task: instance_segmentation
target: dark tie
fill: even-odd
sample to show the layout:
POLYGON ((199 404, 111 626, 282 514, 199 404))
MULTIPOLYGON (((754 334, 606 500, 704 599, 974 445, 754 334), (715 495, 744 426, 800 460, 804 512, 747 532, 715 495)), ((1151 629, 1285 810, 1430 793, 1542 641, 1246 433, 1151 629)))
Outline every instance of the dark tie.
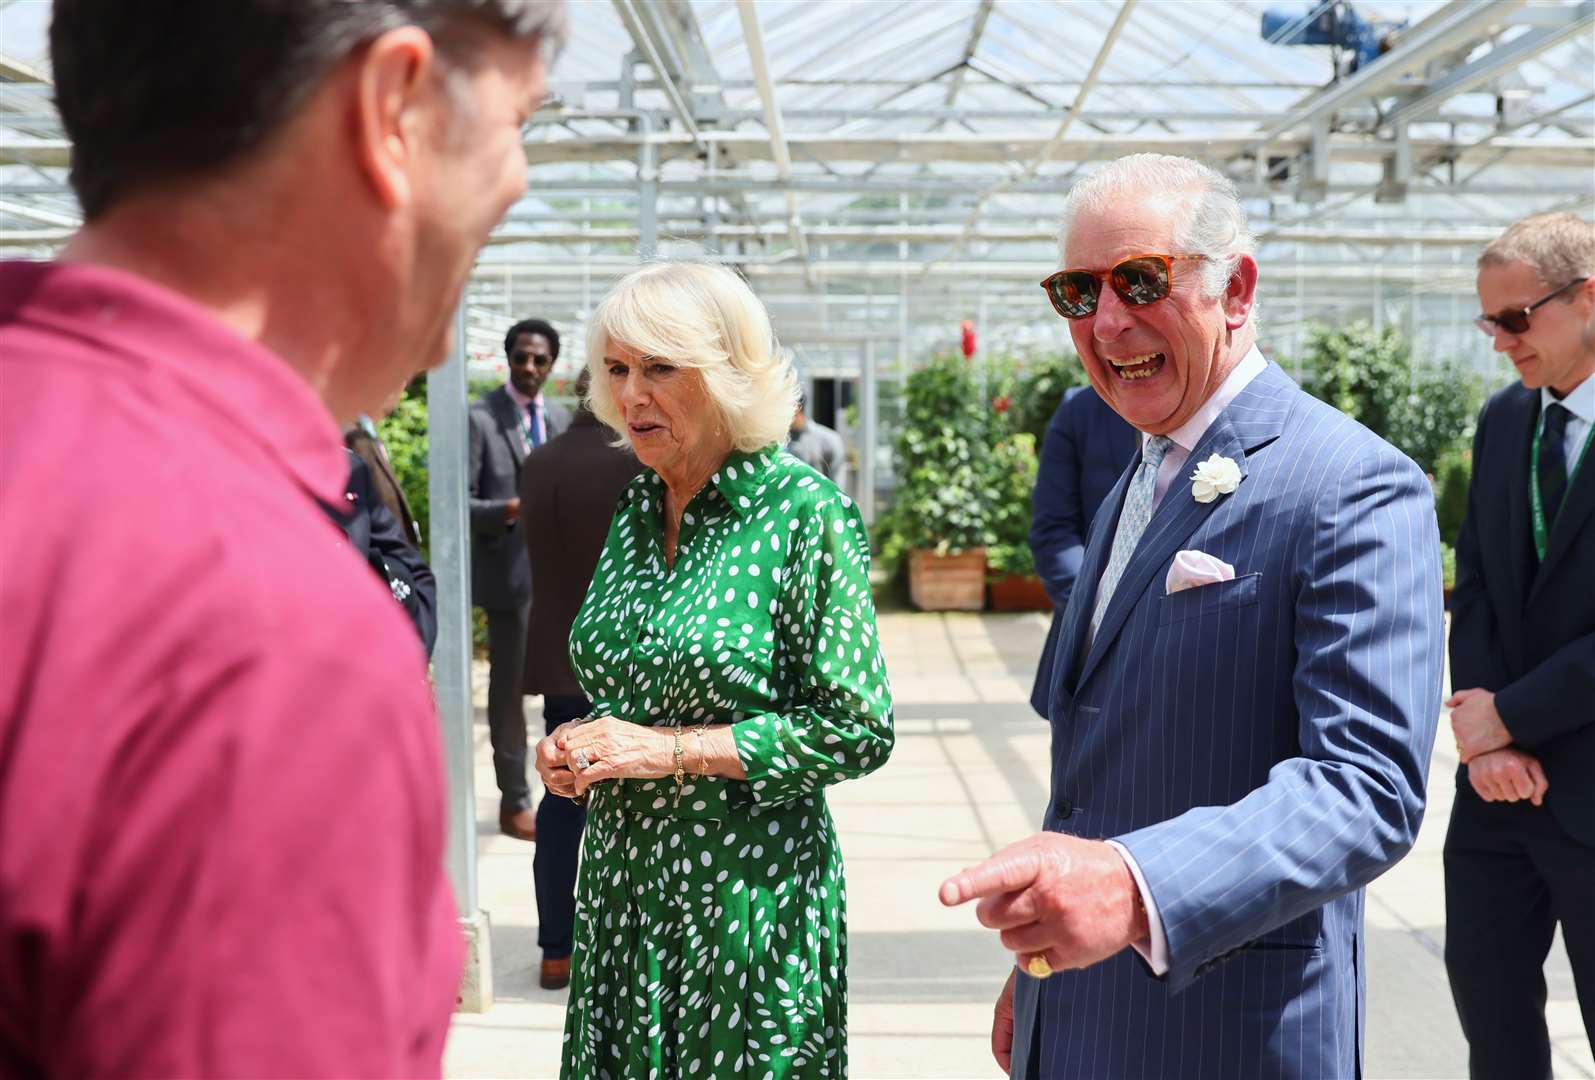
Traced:
POLYGON ((529 443, 534 448, 541 445, 543 441, 543 435, 538 420, 539 405, 535 400, 527 404, 527 410, 529 421, 529 443))
POLYGON ((1554 402, 1545 410, 1538 465, 1538 478, 1544 511, 1547 533, 1552 528, 1567 486, 1567 467, 1564 444, 1566 427, 1571 414, 1565 406, 1554 402))

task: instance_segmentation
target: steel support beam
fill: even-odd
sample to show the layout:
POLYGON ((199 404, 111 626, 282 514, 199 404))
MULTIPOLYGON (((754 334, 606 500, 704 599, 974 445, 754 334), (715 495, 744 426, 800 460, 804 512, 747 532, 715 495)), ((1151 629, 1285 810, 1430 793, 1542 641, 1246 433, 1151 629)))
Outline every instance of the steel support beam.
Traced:
POLYGON ((994 0, 981 0, 973 21, 970 35, 959 62, 952 73, 944 103, 944 107, 951 109, 955 103, 967 74, 969 62, 973 59, 981 40, 994 4, 994 0))
POLYGON ((448 782, 448 824, 447 865, 468 944, 467 963, 460 994, 463 1011, 485 1012, 492 1004, 492 974, 487 917, 479 908, 476 859, 475 752, 471 682, 471 631, 469 513, 467 493, 467 377, 465 359, 466 322, 463 304, 457 313, 450 359, 428 375, 429 429, 430 560, 437 587, 438 636, 433 656, 434 686, 442 732, 448 782))
POLYGON ((1482 37, 1492 25, 1500 24, 1527 0, 1455 0, 1403 34, 1396 47, 1348 78, 1336 82, 1298 103, 1283 119, 1258 136, 1249 150, 1257 151, 1296 128, 1327 117, 1343 107, 1387 94, 1404 78, 1424 67, 1427 63, 1482 37))
POLYGON ((796 193, 791 186, 792 165, 778 100, 775 95, 765 55, 761 30, 753 0, 738 0, 738 9, 745 41, 763 105, 765 126, 769 136, 770 148, 786 204, 788 233, 791 241, 806 266, 810 263, 808 244, 804 234, 796 193))
POLYGON ((681 73, 666 62, 662 46, 653 36, 651 16, 644 14, 635 0, 612 0, 616 11, 635 44, 647 60, 684 130, 696 143, 700 138, 699 128, 684 90, 677 80, 681 73))
POLYGON ((1115 18, 1098 50, 1084 82, 1053 135, 1019 175, 1006 179, 982 191, 976 199, 961 234, 948 251, 926 266, 927 273, 936 262, 957 257, 968 243, 986 203, 994 196, 1014 185, 1033 179, 1062 143, 1072 123, 1082 109, 1106 62, 1136 6, 1137 0, 1123 0, 1115 18))
POLYGON ((1565 20, 1560 26, 1535 28, 1491 50, 1486 54, 1451 71, 1438 81, 1428 86, 1422 95, 1402 106, 1390 115, 1388 123, 1397 130, 1408 124, 1427 119, 1449 98, 1478 89, 1502 72, 1517 67, 1586 29, 1595 21, 1595 0, 1584 0, 1575 6, 1556 10, 1565 20))

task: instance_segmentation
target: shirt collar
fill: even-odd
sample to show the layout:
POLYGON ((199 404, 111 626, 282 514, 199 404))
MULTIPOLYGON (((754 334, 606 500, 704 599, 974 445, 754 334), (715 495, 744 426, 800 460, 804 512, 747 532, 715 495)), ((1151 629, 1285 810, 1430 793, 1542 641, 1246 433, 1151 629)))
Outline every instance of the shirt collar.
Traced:
POLYGON ((540 389, 535 398, 529 398, 518 390, 508 379, 504 385, 506 390, 519 409, 524 412, 527 406, 535 402, 541 405, 543 401, 543 394, 540 389))
POLYGON ((710 481, 720 492, 727 503, 741 516, 751 509, 755 498, 763 488, 773 460, 774 447, 767 447, 752 452, 732 451, 718 471, 711 476, 710 481))
MULTIPOLYGON (((756 498, 764 486, 774 461, 776 448, 772 446, 753 451, 733 451, 711 477, 706 487, 712 486, 740 517, 752 509, 756 498)), ((633 504, 663 493, 663 480, 650 468, 627 491, 627 498, 633 504)))
POLYGON ((16 305, 0 304, 0 320, 15 318, 98 343, 107 355, 127 357, 140 364, 151 379, 174 379, 199 404, 264 448, 296 482, 325 504, 342 506, 349 470, 339 427, 309 383, 280 356, 241 335, 194 301, 135 274, 87 263, 0 262, 0 296, 17 299, 16 305))
POLYGON ((1541 408, 1542 414, 1553 403, 1561 405, 1578 418, 1587 423, 1595 423, 1595 375, 1587 377, 1563 398, 1557 399, 1548 387, 1542 387, 1540 392, 1541 408))
MULTIPOLYGON (((1187 453, 1192 452, 1213 422, 1250 382, 1267 368, 1267 361, 1254 345, 1215 392, 1206 400, 1186 422, 1169 434, 1169 438, 1187 453)), ((1147 436, 1142 433, 1143 444, 1147 436)))

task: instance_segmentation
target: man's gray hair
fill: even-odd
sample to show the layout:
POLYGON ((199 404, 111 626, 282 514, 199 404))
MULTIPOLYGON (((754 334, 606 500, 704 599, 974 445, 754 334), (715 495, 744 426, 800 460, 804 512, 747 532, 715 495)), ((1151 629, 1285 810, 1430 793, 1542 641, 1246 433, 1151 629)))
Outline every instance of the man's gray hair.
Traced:
POLYGON ((1256 246, 1237 188, 1229 179, 1207 165, 1185 157, 1144 153, 1118 158, 1074 185, 1066 196, 1059 239, 1060 251, 1066 251, 1070 226, 1081 211, 1100 212, 1128 196, 1188 197, 1189 204, 1173 240, 1180 250, 1163 254, 1199 254, 1207 257, 1202 270, 1203 291, 1210 297, 1221 295, 1242 256, 1255 256, 1256 246))
POLYGON ((1540 280, 1550 287, 1559 287, 1579 278, 1595 276, 1595 224, 1567 211, 1532 215, 1510 226, 1483 251, 1478 260, 1478 268, 1520 262, 1529 266, 1540 280))

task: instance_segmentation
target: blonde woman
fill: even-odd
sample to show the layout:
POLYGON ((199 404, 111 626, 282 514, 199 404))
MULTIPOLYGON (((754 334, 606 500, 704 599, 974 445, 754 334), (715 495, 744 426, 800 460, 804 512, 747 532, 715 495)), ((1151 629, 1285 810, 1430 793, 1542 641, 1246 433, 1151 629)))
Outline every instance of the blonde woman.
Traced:
POLYGON ((624 492, 570 642, 572 665, 599 718, 561 727, 537 746, 537 768, 552 792, 589 799, 562 1077, 840 1077, 846 1075, 845 898, 839 849, 823 792, 827 785, 866 774, 885 761, 893 744, 892 711, 868 581, 868 540, 856 507, 823 476, 780 449, 796 406, 796 378, 777 352, 767 315, 746 284, 729 269, 702 264, 658 262, 621 280, 593 314, 588 339, 592 411, 630 444, 647 469, 624 492))

